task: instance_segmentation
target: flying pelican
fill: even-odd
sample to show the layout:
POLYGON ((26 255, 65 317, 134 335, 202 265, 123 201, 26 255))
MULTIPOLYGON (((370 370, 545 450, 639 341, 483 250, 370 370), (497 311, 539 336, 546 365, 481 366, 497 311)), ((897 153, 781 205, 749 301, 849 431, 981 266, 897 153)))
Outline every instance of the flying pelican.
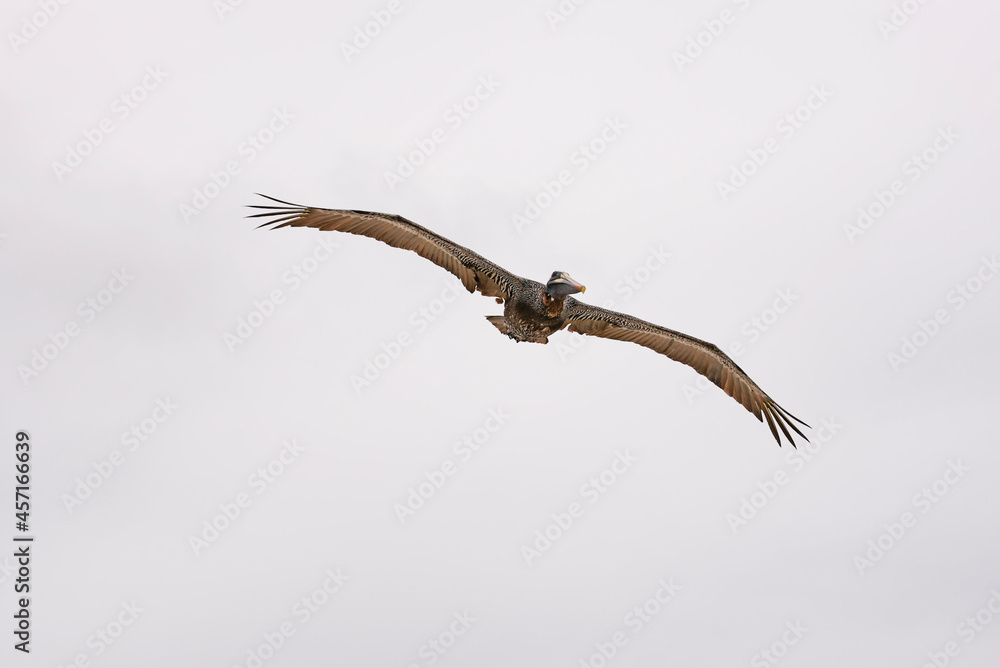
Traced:
POLYGON ((794 423, 810 426, 783 409, 758 387, 738 365, 715 345, 634 317, 583 303, 568 295, 584 292, 586 288, 563 271, 555 271, 545 284, 515 275, 472 251, 398 215, 364 211, 328 209, 303 206, 260 195, 278 204, 249 205, 266 211, 248 216, 268 218, 260 227, 310 227, 325 231, 338 231, 371 237, 392 246, 413 251, 457 276, 470 293, 477 291, 505 304, 503 316, 485 316, 500 332, 517 341, 547 343, 549 335, 567 327, 571 332, 637 343, 693 368, 727 393, 762 422, 766 420, 773 436, 780 446, 779 428, 791 444, 796 447, 788 428, 809 441, 794 423))

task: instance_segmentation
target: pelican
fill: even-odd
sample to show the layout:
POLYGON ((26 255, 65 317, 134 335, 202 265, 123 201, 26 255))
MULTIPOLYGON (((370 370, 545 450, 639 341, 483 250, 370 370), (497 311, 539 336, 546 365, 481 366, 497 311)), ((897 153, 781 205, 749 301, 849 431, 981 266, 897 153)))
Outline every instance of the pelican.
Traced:
POLYGON ((547 343, 550 335, 565 328, 575 333, 636 343, 691 367, 711 381, 743 406, 761 422, 765 420, 780 448, 782 443, 778 429, 796 447, 789 429, 809 441, 795 424, 808 425, 779 406, 728 356, 714 344, 624 314, 583 303, 570 296, 587 289, 564 271, 554 271, 545 284, 515 275, 474 252, 398 215, 356 210, 326 209, 299 205, 262 195, 273 204, 248 205, 265 211, 247 217, 268 219, 258 227, 308 227, 326 231, 336 231, 372 237, 391 246, 413 251, 457 276, 470 293, 479 292, 504 304, 504 315, 485 316, 500 332, 518 342, 547 343))

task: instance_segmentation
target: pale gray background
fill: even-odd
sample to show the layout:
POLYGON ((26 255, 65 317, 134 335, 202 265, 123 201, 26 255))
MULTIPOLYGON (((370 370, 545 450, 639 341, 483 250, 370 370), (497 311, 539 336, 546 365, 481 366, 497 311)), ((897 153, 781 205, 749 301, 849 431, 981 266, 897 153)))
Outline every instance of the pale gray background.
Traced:
POLYGON ((1000 619, 966 643, 956 627, 987 604, 1000 581, 997 429, 1000 280, 989 282, 960 310, 947 296, 1000 249, 997 213, 1000 7, 988 1, 927 2, 887 39, 877 25, 893 14, 892 2, 587 2, 553 30, 545 16, 558 2, 411 2, 349 63, 340 47, 388 3, 244 2, 221 18, 212 3, 71 2, 16 51, 9 40, 40 8, 34 0, 14 0, 3 12, 2 274, 0 540, 10 546, 14 432, 26 428, 33 435, 34 650, 29 658, 11 650, 12 562, 0 556, 3 665, 66 666, 82 653, 97 666, 243 666, 263 635, 291 618, 297 631, 265 666, 425 666, 420 648, 466 609, 477 620, 437 666, 579 666, 619 629, 630 639, 608 665, 747 666, 797 621, 808 630, 780 662, 787 666, 920 666, 952 639, 962 651, 952 666, 997 666, 1000 619), (590 287, 586 296, 727 347, 747 344, 739 362, 777 401, 815 426, 832 419, 842 427, 799 472, 754 418, 716 388, 688 400, 695 372, 637 346, 590 339, 572 355, 556 346, 514 345, 482 319, 501 307, 464 293, 359 396, 348 381, 449 284, 447 273, 415 255, 344 234, 334 255, 295 292, 281 276, 315 249, 318 233, 304 230, 258 231, 242 217, 257 191, 306 204, 400 212, 528 277, 565 269, 590 287), (392 509, 498 406, 511 418, 405 526, 392 509), (520 550, 626 447, 639 461, 530 567, 520 550), (17 371, 60 330, 124 267, 135 280, 37 376, 24 383, 17 371), (521 235, 510 220, 560 169, 573 169, 573 184, 521 235), (770 136, 781 147, 735 196, 723 203, 715 185, 770 136), (843 227, 897 177, 908 189, 868 232, 850 244, 843 227), (231 353, 222 338, 276 287, 288 298, 247 342, 231 353), (243 490, 254 502, 197 558, 187 540, 243 490), (438 126, 448 138, 405 183, 390 191, 383 175, 438 126), (292 606, 339 566, 351 578, 307 624, 294 621, 292 606), (950 320, 909 363, 894 371, 886 357, 940 308, 950 320), (876 565, 860 574, 853 560, 907 510, 919 519, 876 565), (242 170, 204 212, 185 223, 178 209, 232 159, 242 170), (306 450, 262 495, 254 495, 247 478, 293 438, 306 450), (52 165, 106 116, 115 127, 75 171, 59 181, 52 165), (682 73, 672 56, 725 8, 736 20, 682 73), (791 481, 736 533, 725 518, 780 469, 791 481), (624 626, 624 616, 654 593, 662 577, 682 589, 640 634, 624 626), (62 499, 117 448, 126 462, 72 514, 62 499), (134 453, 119 438, 167 397, 181 407, 134 453), (101 657, 87 639, 133 600, 145 611, 101 657), (585 172, 576 172, 571 156, 615 117, 628 127, 585 172), (833 95, 792 138, 783 139, 774 123, 806 100, 815 85, 833 95), (252 163, 238 153, 241 142, 264 127, 277 107, 295 118, 252 163), (959 138, 916 183, 902 169, 948 126, 959 138), (111 110, 115 99, 141 82, 148 66, 168 75, 124 121, 111 110), (481 76, 500 85, 459 128, 448 126, 443 114, 473 92, 481 76), (951 460, 970 470, 923 515, 911 499, 942 476, 951 460), (651 246, 672 256, 628 301, 614 286, 645 263, 651 246), (752 344, 742 327, 789 288, 794 305, 752 344))

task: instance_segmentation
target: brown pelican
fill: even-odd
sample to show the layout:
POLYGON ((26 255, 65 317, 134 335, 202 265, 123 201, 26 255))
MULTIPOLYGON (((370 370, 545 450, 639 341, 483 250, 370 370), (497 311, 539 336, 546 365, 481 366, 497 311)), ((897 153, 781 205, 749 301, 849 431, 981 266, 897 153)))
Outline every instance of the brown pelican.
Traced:
POLYGON ((783 409, 761 390, 735 362, 715 345, 627 315, 583 303, 568 295, 585 292, 585 287, 561 271, 555 271, 545 284, 517 276, 468 249, 398 215, 352 210, 338 210, 302 206, 260 195, 278 204, 249 205, 266 211, 248 216, 270 218, 259 227, 271 226, 275 229, 288 226, 317 228, 326 231, 338 231, 371 237, 394 247, 411 250, 449 271, 459 278, 470 293, 477 291, 505 304, 503 316, 485 316, 498 330, 516 341, 547 343, 548 336, 564 328, 577 333, 637 343, 693 368, 726 392, 761 421, 765 420, 780 447, 779 429, 795 448, 789 428, 808 441, 794 422, 809 426, 783 409))

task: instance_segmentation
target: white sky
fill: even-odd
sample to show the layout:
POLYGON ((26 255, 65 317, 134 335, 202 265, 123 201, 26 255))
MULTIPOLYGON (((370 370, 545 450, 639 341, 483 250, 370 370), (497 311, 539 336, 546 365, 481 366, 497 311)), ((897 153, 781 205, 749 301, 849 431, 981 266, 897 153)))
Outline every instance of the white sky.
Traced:
POLYGON ((5 5, 0 168, 0 306, 8 323, 0 332, 0 541, 13 536, 14 434, 31 435, 32 652, 13 651, 14 561, 0 556, 3 666, 248 666, 267 634, 292 630, 264 666, 600 666, 637 666, 921 666, 948 651, 961 668, 993 667, 1000 652, 1000 557, 997 428, 1000 316, 998 197, 1000 7, 990 2, 587 2, 552 27, 557 2, 242 3, 226 13, 210 1, 164 4, 16 0, 5 5), (452 301, 450 275, 419 257, 361 238, 302 230, 258 231, 244 216, 257 191, 308 205, 397 212, 536 280, 563 269, 588 286, 585 298, 741 351, 736 361, 779 403, 814 426, 811 449, 777 449, 767 429, 714 386, 701 391, 692 370, 637 346, 561 333, 547 346, 515 345, 482 319, 502 307, 463 292, 452 301), (403 523, 395 506, 444 466, 452 475, 403 523), (525 556, 540 531, 573 508, 579 516, 543 552, 525 556), (205 526, 239 499, 250 502, 213 541, 192 548, 205 526), (435 150, 392 188, 385 177, 428 141, 435 150), (358 31, 389 18, 365 47, 344 55, 358 31), (617 460, 615 482, 602 493, 587 483, 617 460), (854 228, 860 206, 878 212, 889 205, 866 229, 854 228), (385 366, 368 386, 350 382, 376 361, 385 366), (409 342, 388 365, 379 354, 401 336, 409 342), (328 596, 322 586, 337 571, 350 578, 328 596), (324 602, 307 616, 295 602, 313 595, 324 602), (260 326, 234 344, 242 318, 260 326), (283 454, 269 480, 255 473, 283 454))

